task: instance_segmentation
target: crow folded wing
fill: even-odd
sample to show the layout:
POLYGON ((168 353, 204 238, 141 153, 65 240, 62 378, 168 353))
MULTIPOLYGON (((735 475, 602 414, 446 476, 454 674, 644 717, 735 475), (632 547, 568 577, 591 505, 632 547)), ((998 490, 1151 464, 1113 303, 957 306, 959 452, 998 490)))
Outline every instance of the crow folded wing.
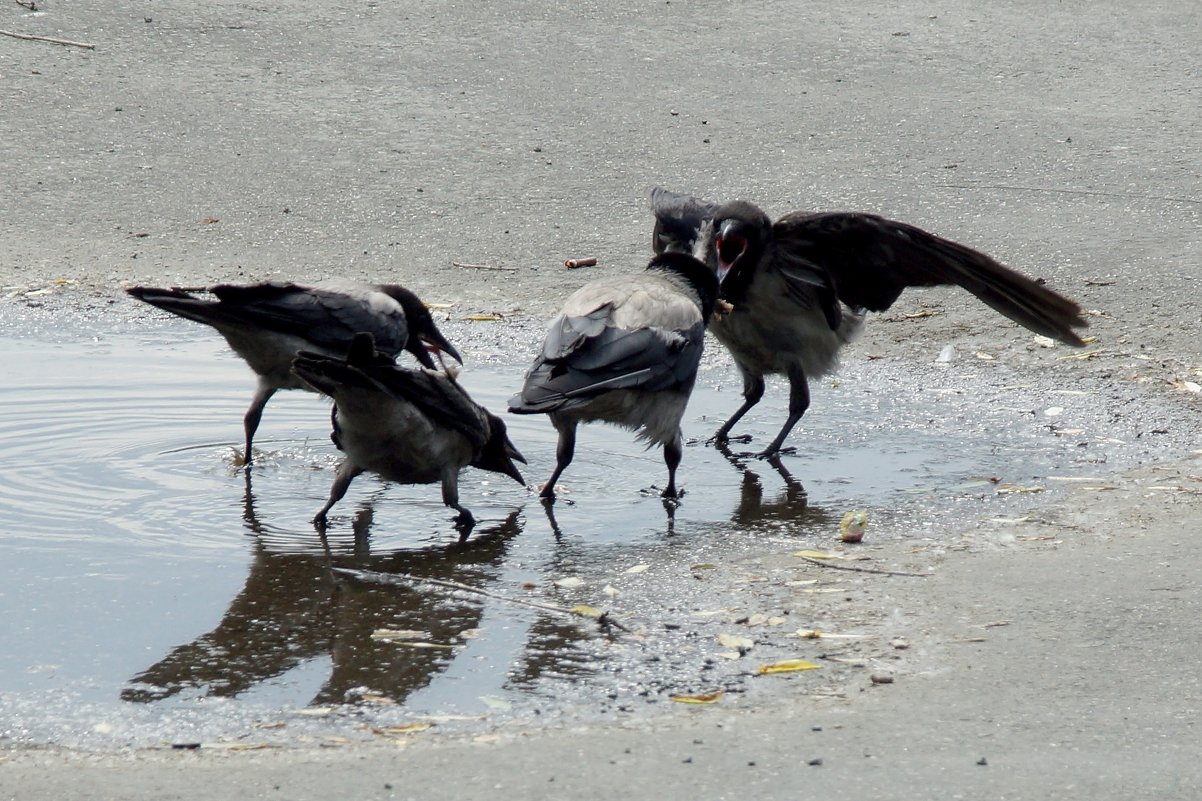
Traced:
POLYGON ((408 335, 404 313, 398 304, 386 295, 365 287, 353 292, 341 292, 301 286, 282 281, 247 286, 219 285, 210 290, 228 308, 226 316, 234 322, 304 338, 318 346, 335 350, 346 349, 355 333, 362 332, 372 333, 378 350, 395 354, 403 348, 408 335))
MULTIPOLYGON (((703 348, 704 325, 700 322, 686 330, 673 330, 649 327, 633 329, 604 326, 596 335, 574 338, 574 347, 551 358, 541 357, 528 374, 522 391, 510 401, 511 411, 524 412, 551 411, 583 403, 611 390, 636 390, 652 392, 683 388, 692 384, 703 348)), ((578 331, 591 325, 585 322, 569 323, 552 326, 553 333, 565 328, 578 331)))

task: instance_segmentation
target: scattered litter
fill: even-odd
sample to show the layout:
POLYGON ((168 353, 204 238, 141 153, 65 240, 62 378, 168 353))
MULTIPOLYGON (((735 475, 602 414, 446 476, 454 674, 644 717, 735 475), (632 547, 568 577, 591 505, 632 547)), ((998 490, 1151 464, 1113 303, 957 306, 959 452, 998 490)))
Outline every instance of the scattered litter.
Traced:
POLYGON ((894 677, 889 675, 871 674, 870 679, 871 683, 875 685, 890 684, 894 683, 894 677))
POLYGON ((739 635, 721 633, 717 635, 717 640, 719 644, 726 648, 733 648, 742 651, 750 650, 754 646, 754 642, 751 638, 739 635))
POLYGON ((410 723, 394 725, 382 727, 372 727, 371 731, 375 734, 380 736, 391 737, 404 736, 428 730, 434 725, 430 722, 420 721, 410 723))
POLYGON ((1049 407, 1044 410, 1043 414, 1048 417, 1055 417, 1061 415, 1064 411, 1063 407, 1053 406, 1054 407, 1049 407))
POLYGON ((1044 488, 1040 486, 1022 486, 1009 483, 999 484, 996 490, 997 494, 1031 494, 1043 492, 1044 488))
POLYGON ((670 696, 670 700, 675 702, 689 704, 713 704, 718 702, 725 694, 725 690, 716 690, 711 692, 696 694, 675 694, 670 696))
POLYGON ((954 346, 949 344, 944 346, 934 361, 936 363, 950 363, 955 358, 956 354, 954 346))
POLYGON ((839 526, 840 532, 838 539, 847 543, 861 543, 868 524, 868 513, 863 510, 845 512, 839 526))
POLYGON ((627 574, 636 574, 644 572, 649 569, 649 564, 639 564, 629 568, 624 572, 627 574))
POLYGON ((432 636, 428 632, 417 630, 400 630, 384 628, 380 628, 372 632, 370 636, 371 640, 383 641, 406 640, 428 640, 432 636))
POLYGON ((556 580, 552 583, 556 586, 567 589, 576 588, 581 586, 585 583, 583 579, 573 576, 556 580))
POLYGON ((765 675, 813 670, 820 669, 821 665, 802 659, 790 659, 762 665, 758 668, 757 673, 760 675, 765 675))
POLYGON ((794 556, 806 559, 828 559, 832 560, 845 559, 842 555, 811 550, 803 550, 794 553, 794 556))
POLYGON ((797 630, 792 636, 799 637, 805 639, 859 639, 869 635, 849 634, 833 634, 814 628, 803 628, 797 630))
POLYGON ((1044 335, 1034 335, 1033 340, 1036 345, 1043 348, 1054 348, 1057 342, 1053 339, 1044 335))
POLYGON ((365 703, 384 706, 395 706, 397 702, 392 698, 380 693, 370 692, 366 692, 359 695, 359 700, 365 703))

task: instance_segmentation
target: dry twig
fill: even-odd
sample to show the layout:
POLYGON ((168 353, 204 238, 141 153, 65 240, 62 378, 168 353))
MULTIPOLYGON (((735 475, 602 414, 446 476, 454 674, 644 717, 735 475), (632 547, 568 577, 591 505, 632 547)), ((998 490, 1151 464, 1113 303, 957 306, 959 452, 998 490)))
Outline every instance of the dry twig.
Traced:
POLYGON ((805 556, 799 556, 798 558, 821 567, 840 570, 885 575, 894 576, 917 577, 927 577, 931 574, 926 574, 870 568, 836 564, 826 561, 805 556))
POLYGON ((564 266, 569 269, 574 269, 584 267, 593 266, 597 264, 598 262, 597 258, 591 257, 586 258, 567 259, 564 263, 564 266))
POLYGON ((483 264, 462 263, 453 261, 452 266, 466 269, 470 269, 494 271, 517 271, 517 268, 483 264))
POLYGON ((28 34, 24 34, 5 30, 0 30, 0 34, 14 38, 33 41, 38 41, 67 46, 78 47, 88 49, 95 49, 96 45, 87 43, 28 34))

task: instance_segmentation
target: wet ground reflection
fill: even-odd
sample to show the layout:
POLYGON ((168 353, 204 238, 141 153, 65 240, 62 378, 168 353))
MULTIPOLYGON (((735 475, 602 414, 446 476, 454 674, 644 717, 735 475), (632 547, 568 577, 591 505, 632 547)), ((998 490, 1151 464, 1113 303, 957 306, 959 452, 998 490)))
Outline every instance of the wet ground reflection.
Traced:
POLYGON ((485 587, 495 577, 513 538, 523 531, 521 510, 514 510, 502 523, 480 530, 466 542, 379 554, 370 553, 371 506, 359 510, 354 521, 354 546, 348 554, 270 553, 262 540, 249 471, 246 475, 245 518, 255 540, 245 585, 229 605, 216 627, 190 642, 172 649, 165 657, 132 678, 120 698, 143 703, 161 700, 191 687, 215 696, 234 696, 263 681, 280 676, 305 661, 326 655, 331 671, 310 704, 341 704, 371 693, 400 703, 451 661, 455 649, 480 624, 480 604, 431 594, 416 587, 385 592, 340 578, 331 568, 349 566, 378 573, 449 579, 485 587), (421 631, 425 635, 402 647, 372 634, 381 630, 421 631))
MULTIPOLYGON (((261 457, 249 472, 234 460, 250 372, 218 342, 181 323, 138 334, 118 331, 72 340, 0 339, 10 373, 0 425, 0 504, 6 511, 0 572, 0 618, 6 621, 0 660, 0 742, 104 747, 240 737, 285 717, 292 737, 318 725, 293 718, 298 710, 334 707, 375 725, 424 717, 543 716, 571 704, 595 710, 653 701, 684 684, 737 686, 739 668, 714 661, 693 630, 693 616, 730 605, 740 557, 772 541, 825 543, 849 506, 871 511, 875 537, 897 536, 986 513, 1011 513, 1030 499, 980 490, 983 475, 1019 482, 1139 459, 1143 451, 1107 438, 1108 410, 1088 397, 1057 398, 1065 419, 1093 436, 1068 443, 998 398, 1016 403, 998 378, 982 397, 958 397, 963 381, 928 369, 923 381, 948 380, 955 392, 931 395, 906 375, 875 374, 820 390, 822 406, 797 429, 798 455, 764 461, 702 443, 737 401, 738 375, 724 362, 707 363, 686 419, 682 503, 664 503, 655 484, 663 480, 663 458, 612 427, 585 426, 562 495, 550 509, 523 487, 468 469, 460 490, 480 522, 462 545, 436 488, 399 486, 362 478, 331 517, 323 539, 310 520, 325 498, 339 455, 328 441, 328 408, 313 394, 281 393, 260 428, 261 457), (650 635, 635 639, 561 613, 579 604, 609 610, 650 635), (466 585, 492 595, 454 591, 452 585, 466 585)), ((478 401, 498 409, 520 381, 523 363, 449 330, 469 361, 462 380, 478 401)), ((510 416, 510 435, 530 461, 525 478, 535 486, 551 472, 555 435, 545 420, 510 416)), ((779 424, 781 393, 771 393, 744 426, 757 439, 771 436, 779 424)))

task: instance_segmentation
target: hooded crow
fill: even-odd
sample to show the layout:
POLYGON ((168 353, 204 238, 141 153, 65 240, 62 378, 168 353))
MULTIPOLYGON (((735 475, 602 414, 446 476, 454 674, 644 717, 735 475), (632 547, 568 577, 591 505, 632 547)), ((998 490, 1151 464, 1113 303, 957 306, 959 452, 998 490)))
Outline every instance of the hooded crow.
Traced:
POLYGON ((720 296, 734 308, 710 327, 732 354, 744 380, 744 402, 715 434, 715 441, 725 441, 732 427, 763 397, 765 375, 784 374, 790 381, 789 413, 784 426, 760 456, 775 454, 810 404, 808 381, 834 370, 840 349, 859 331, 867 311, 887 310, 906 287, 958 285, 1010 319, 1035 332, 1077 346, 1085 344, 1073 329, 1087 326, 1079 305, 982 253, 907 224, 864 213, 832 212, 787 214, 773 223, 761 209, 743 200, 719 204, 656 188, 650 200, 656 219, 652 242, 655 252, 685 251, 705 261, 720 279, 720 296))
POLYGON ((552 322, 541 351, 526 376, 522 390, 509 401, 509 412, 524 414, 547 413, 559 434, 556 467, 539 494, 546 500, 554 500, 554 485, 573 458, 577 424, 601 420, 636 430, 638 439, 663 447, 669 476, 664 498, 677 498, 675 474, 683 454, 680 422, 693 387, 703 349, 704 331, 717 299, 718 283, 710 268, 687 254, 667 253, 653 258, 643 273, 603 278, 581 287, 567 299, 559 316, 552 322))
POLYGON ((458 511, 457 526, 469 530, 475 521, 471 513, 458 502, 458 478, 460 469, 468 465, 504 474, 525 485, 514 461, 526 461, 508 438, 504 422, 471 399, 467 392, 447 373, 423 369, 409 369, 396 365, 390 356, 375 349, 371 333, 356 334, 345 360, 303 350, 294 358, 292 371, 313 389, 334 399, 332 442, 347 455, 339 467, 328 500, 314 518, 314 524, 323 525, 328 511, 343 497, 353 479, 365 471, 375 472, 388 481, 411 484, 441 482, 443 502, 458 511))
POLYGON ((406 349, 430 370, 436 367, 427 350, 444 353, 463 363, 457 351, 438 330, 428 310, 414 293, 398 285, 367 285, 333 279, 310 287, 281 281, 244 285, 220 285, 196 289, 129 287, 127 293, 156 307, 215 328, 258 376, 258 387, 244 418, 246 464, 251 464, 253 438, 268 400, 280 389, 308 389, 290 370, 297 351, 306 350, 344 359, 356 332, 372 333, 378 349, 393 357, 406 349))

